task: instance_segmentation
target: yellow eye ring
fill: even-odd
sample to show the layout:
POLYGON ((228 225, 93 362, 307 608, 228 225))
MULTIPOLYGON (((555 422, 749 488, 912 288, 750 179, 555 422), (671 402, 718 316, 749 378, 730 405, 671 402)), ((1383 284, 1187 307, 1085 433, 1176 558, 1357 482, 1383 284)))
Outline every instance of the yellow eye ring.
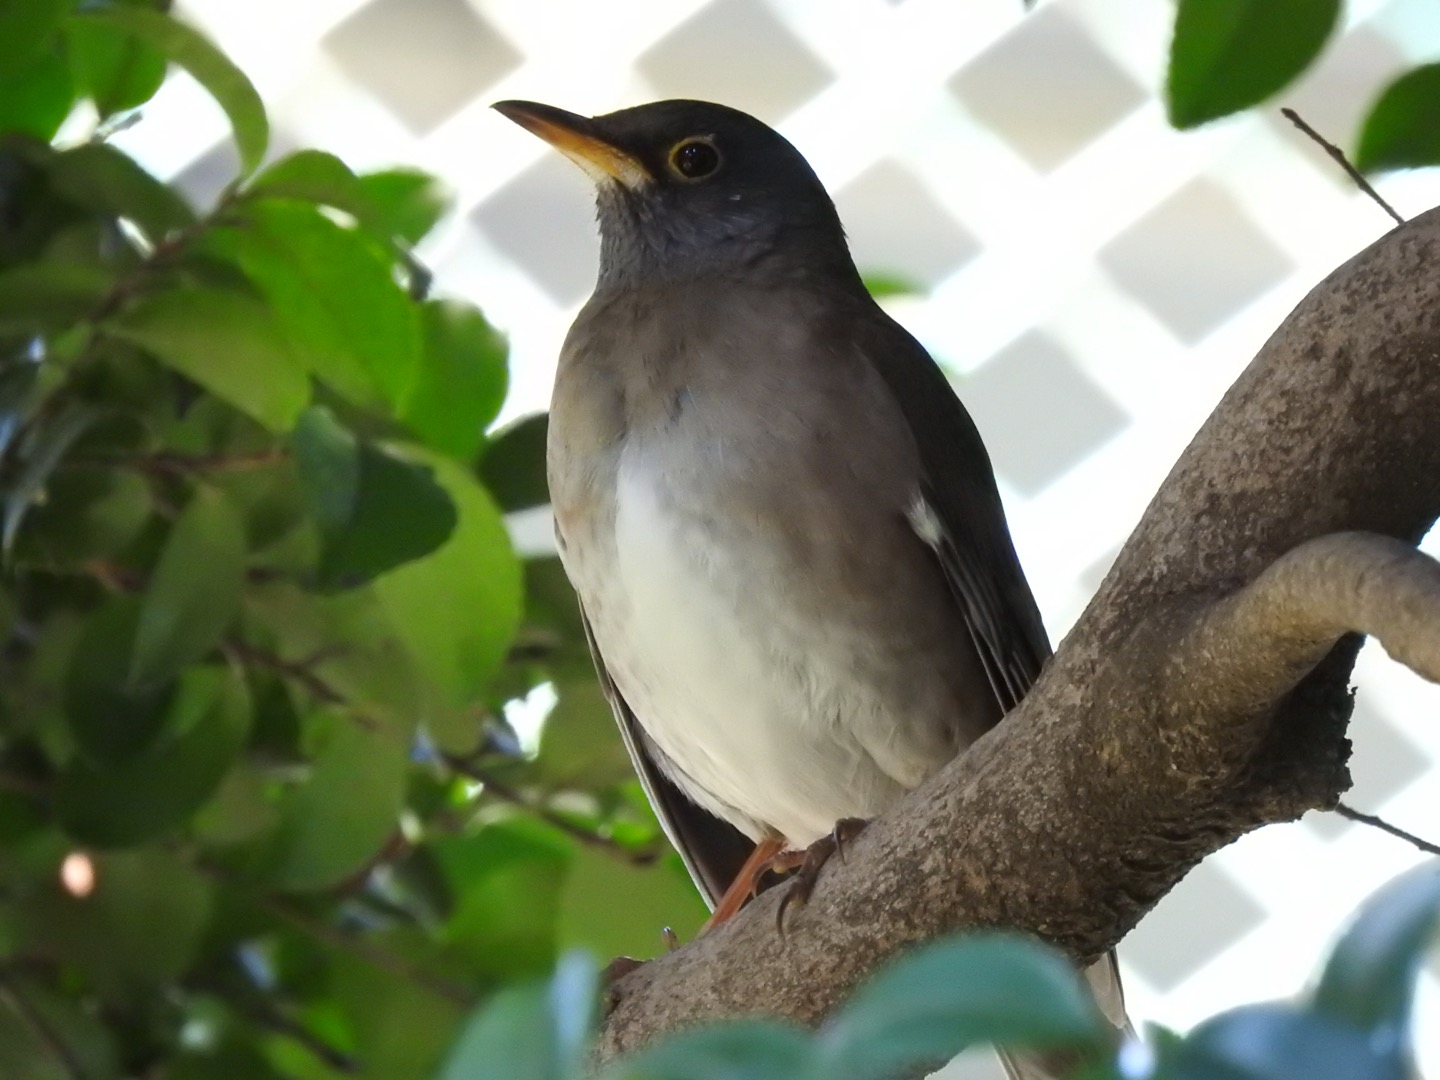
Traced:
POLYGON ((713 174, 721 165, 721 155, 709 138, 701 137, 692 137, 681 141, 672 148, 669 155, 669 162, 671 167, 680 178, 691 181, 701 180, 713 174))

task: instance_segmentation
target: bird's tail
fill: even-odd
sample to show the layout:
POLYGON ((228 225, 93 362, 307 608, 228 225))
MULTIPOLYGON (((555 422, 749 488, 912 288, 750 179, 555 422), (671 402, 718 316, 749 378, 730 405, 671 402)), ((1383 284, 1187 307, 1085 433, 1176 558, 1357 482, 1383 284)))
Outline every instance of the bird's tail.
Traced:
MULTIPOLYGON (((1124 997, 1115 953, 1111 951, 1084 972, 1084 977, 1103 1014, 1116 1029, 1119 1040, 1134 1037, 1134 1031, 1125 1010, 1124 997)), ((1056 1053, 1016 1052, 1000 1049, 998 1053, 1008 1080, 1059 1080, 1072 1074, 1082 1062, 1072 1054, 1056 1053)))

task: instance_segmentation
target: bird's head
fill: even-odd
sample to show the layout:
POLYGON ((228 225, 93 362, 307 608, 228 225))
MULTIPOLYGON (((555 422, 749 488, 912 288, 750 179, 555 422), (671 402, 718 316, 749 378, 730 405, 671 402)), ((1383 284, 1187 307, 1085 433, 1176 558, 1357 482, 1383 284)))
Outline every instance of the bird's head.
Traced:
POLYGON ((833 203, 809 164, 783 136, 755 118, 723 105, 672 99, 589 118, 535 102, 506 101, 495 104, 497 111, 561 150, 595 179, 602 246, 599 285, 643 285, 742 270, 753 276, 856 276, 833 203))

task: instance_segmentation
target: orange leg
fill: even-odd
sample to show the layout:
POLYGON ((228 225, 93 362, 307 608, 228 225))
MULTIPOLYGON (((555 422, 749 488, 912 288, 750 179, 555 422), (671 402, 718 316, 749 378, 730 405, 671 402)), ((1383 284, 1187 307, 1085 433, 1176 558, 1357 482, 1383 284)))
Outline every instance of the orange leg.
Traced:
POLYGON ((701 934, 723 924, 733 917, 755 894, 760 877, 772 868, 775 861, 784 849, 784 841, 777 837, 768 837, 758 843, 718 902, 712 914, 701 929, 701 934))

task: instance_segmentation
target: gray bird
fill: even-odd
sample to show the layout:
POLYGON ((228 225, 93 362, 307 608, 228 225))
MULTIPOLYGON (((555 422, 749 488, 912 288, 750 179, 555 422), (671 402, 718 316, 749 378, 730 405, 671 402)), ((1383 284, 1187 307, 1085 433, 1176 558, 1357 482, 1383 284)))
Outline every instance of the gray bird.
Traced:
MULTIPOLYGON (((590 118, 532 102, 506 101, 494 107, 569 156, 596 181, 601 247, 598 281, 562 347, 549 419, 548 473, 560 557, 582 605, 599 674, 649 800, 710 906, 726 918, 752 893, 755 874, 782 853, 804 850, 832 835, 838 821, 877 816, 945 765, 1021 701, 1051 653, 1046 632, 1013 548, 988 456, 974 424, 924 348, 873 301, 854 266, 832 201, 800 152, 767 125, 731 108, 695 101, 664 101, 590 118)), ((1108 1016, 1126 1023, 1112 957, 1089 973, 1108 1016)), ((1050 1076, 1041 1063, 1010 1061, 1011 1076, 1050 1076)))

